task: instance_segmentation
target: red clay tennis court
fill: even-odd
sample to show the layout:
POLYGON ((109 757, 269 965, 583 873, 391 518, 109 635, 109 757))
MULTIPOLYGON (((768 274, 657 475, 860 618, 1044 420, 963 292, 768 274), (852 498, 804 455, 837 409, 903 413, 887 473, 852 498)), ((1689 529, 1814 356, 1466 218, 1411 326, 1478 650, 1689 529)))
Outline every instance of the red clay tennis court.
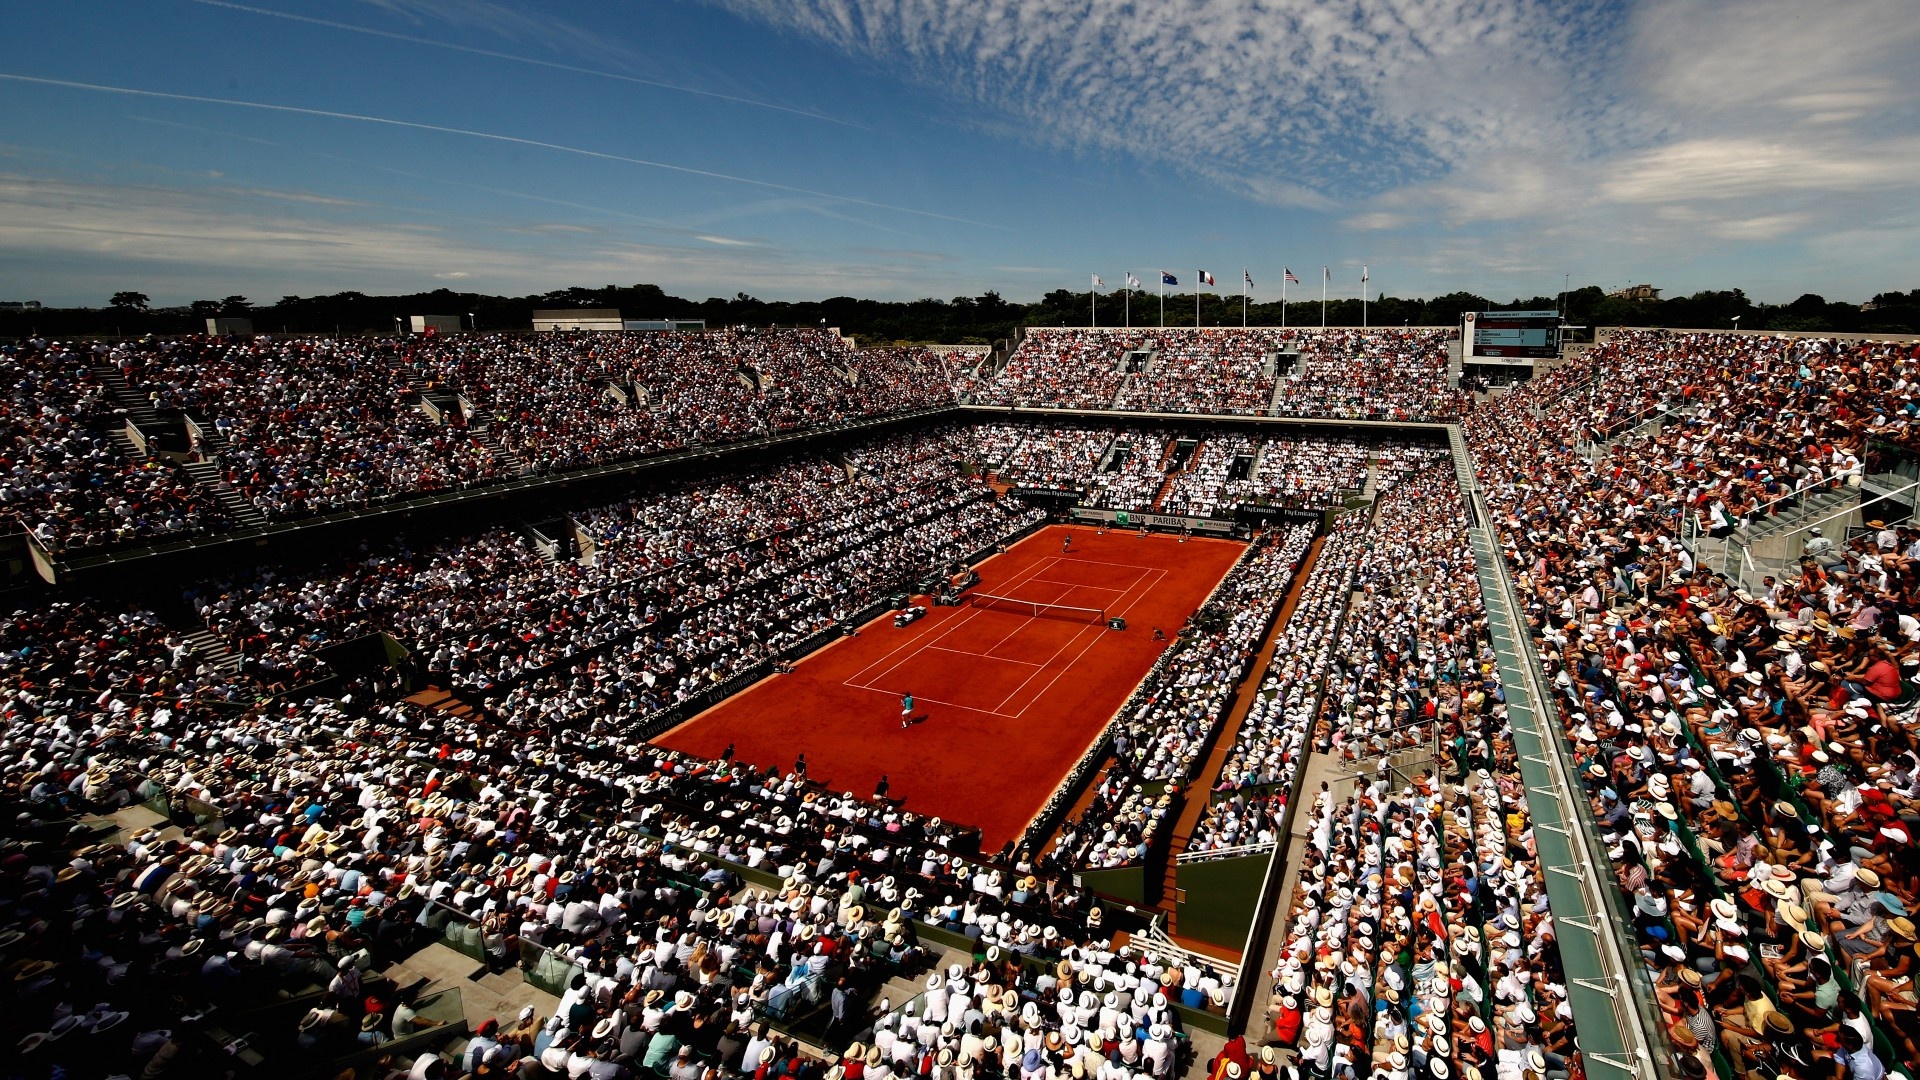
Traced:
POLYGON ((731 742, 740 761, 786 770, 804 751, 810 778, 856 795, 869 796, 883 773, 910 810, 980 827, 989 851, 1018 835, 1244 548, 1235 541, 1109 531, 1103 535, 1088 527, 1052 526, 977 567, 982 582, 971 592, 1107 613, 1127 619, 1129 629, 1113 632, 1088 611, 1054 610, 1035 615, 1026 605, 993 603, 932 608, 926 617, 901 629, 893 626, 891 612, 801 661, 791 673, 769 677, 657 738, 659 744, 714 758, 731 742), (900 697, 912 692, 916 722, 902 730, 900 697), (1062 536, 1071 533, 1072 551, 1061 553, 1062 536), (1154 641, 1154 627, 1164 628, 1169 641, 1154 641))

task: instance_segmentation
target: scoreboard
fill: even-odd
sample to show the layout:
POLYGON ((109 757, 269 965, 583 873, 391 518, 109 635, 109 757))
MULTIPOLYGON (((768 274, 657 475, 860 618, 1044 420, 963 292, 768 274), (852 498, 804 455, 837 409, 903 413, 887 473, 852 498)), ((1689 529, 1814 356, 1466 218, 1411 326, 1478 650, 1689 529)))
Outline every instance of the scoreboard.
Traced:
POLYGON ((1558 311, 1489 311, 1466 314, 1465 337, 1469 345, 1467 357, 1519 359, 1550 359, 1559 356, 1559 339, 1562 317, 1558 311))

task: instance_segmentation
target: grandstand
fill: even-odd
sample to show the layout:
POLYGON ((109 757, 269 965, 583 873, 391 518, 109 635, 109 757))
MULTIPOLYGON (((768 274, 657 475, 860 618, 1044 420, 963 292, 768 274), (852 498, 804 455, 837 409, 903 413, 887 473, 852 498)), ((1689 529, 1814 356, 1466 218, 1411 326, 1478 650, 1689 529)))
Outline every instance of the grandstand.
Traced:
POLYGON ((1868 338, 1625 329, 1498 397, 1462 389, 1442 330, 1034 330, 993 358, 855 346, 826 329, 578 334, 24 342, 7 349, 3 507, 15 523, 14 606, 0 663, 11 831, 0 943, 23 1065, 51 1074, 586 1075, 991 1076, 1504 1078, 1873 1075, 1871 1064, 1920 1061, 1913 906, 1920 901, 1920 530, 1919 344, 1868 338))

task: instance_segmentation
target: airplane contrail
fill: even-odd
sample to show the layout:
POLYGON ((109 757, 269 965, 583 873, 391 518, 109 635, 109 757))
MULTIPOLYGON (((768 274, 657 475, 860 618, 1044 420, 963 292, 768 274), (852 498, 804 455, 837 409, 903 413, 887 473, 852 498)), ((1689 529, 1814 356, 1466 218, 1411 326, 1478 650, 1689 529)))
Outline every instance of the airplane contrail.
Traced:
POLYGON ((276 10, 255 7, 223 0, 190 0, 199 5, 276 18, 317 26, 491 58, 663 89, 773 110, 858 129, 860 124, 800 108, 604 70, 551 61, 451 42, 276 10))
POLYGON ((0 80, 93 92, 154 99, 226 106, 350 121, 473 138, 634 165, 895 212, 1001 231, 1012 231, 1009 226, 991 224, 934 212, 724 173, 527 138, 436 124, 314 108, 133 88, 0 72, 0 80))

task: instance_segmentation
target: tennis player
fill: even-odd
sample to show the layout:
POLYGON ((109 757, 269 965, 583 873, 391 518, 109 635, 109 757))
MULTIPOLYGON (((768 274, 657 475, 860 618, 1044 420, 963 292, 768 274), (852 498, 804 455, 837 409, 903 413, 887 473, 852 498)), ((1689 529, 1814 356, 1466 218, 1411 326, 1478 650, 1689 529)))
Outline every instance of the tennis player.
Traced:
POLYGON ((901 728, 906 728, 911 721, 914 705, 914 699, 911 693, 907 691, 901 699, 901 728))

